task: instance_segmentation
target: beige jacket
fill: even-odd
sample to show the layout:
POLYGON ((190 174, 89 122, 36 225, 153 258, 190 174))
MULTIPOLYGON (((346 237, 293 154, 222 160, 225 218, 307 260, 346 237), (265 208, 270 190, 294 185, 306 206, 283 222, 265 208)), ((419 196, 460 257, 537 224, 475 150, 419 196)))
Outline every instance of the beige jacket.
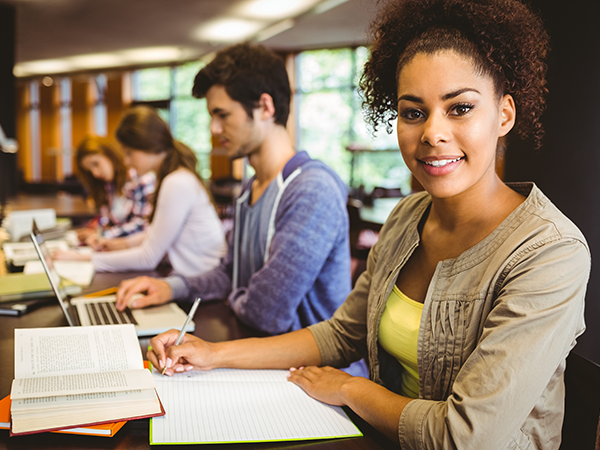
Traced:
MULTIPOLYGON (((530 182, 509 185, 528 198, 485 239, 455 259, 443 261, 438 264, 426 296, 419 333, 418 349, 420 398, 410 402, 401 415, 397 428, 402 449, 554 449, 559 447, 564 410, 564 373, 566 357, 584 328, 584 299, 590 268, 589 248, 581 232, 530 182)), ((400 270, 419 243, 418 223, 432 201, 426 192, 404 198, 395 209, 381 231, 379 240, 369 254, 367 269, 346 301, 330 320, 310 327, 319 347, 324 365, 344 367, 351 361, 367 356, 371 379, 397 393, 401 369, 397 361, 378 346, 378 329, 384 306, 400 270)))

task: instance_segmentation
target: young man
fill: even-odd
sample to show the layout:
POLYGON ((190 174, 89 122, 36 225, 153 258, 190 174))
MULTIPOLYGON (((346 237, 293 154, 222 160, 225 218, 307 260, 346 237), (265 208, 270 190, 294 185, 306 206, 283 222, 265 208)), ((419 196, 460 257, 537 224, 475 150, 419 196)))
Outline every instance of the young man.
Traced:
POLYGON ((117 292, 117 308, 123 309, 134 293, 147 292, 146 296, 134 302, 132 308, 199 296, 204 300, 226 299, 241 321, 257 329, 273 334, 295 330, 329 318, 343 302, 351 289, 346 186, 332 170, 320 162, 310 158, 306 152, 295 152, 286 129, 291 94, 287 73, 282 60, 262 46, 239 44, 220 51, 212 62, 198 73, 194 81, 193 96, 206 99, 211 119, 211 132, 232 159, 246 157, 256 174, 244 188, 236 203, 234 226, 229 242, 228 252, 218 267, 197 277, 186 277, 176 274, 164 279, 141 277, 124 281, 117 292))

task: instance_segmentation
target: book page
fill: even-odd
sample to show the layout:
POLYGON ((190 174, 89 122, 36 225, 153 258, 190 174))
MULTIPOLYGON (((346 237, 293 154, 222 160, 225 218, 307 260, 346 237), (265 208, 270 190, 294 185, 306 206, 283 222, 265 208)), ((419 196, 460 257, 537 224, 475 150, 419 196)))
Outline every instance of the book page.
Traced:
POLYGON ((160 397, 168 414, 151 420, 151 444, 215 443, 301 440, 356 436, 362 435, 341 408, 327 405, 311 398, 299 387, 287 381, 288 371, 276 370, 248 370, 218 369, 208 372, 188 372, 165 378, 156 372, 154 377, 160 397))
POLYGON ((54 413, 66 411, 77 411, 89 408, 90 403, 93 402, 95 408, 109 407, 119 403, 126 404, 133 404, 143 402, 150 402, 156 400, 156 395, 154 390, 147 389, 143 390, 138 389, 119 392, 99 393, 59 396, 54 397, 19 399, 21 400, 12 399, 11 412, 13 416, 20 414, 28 414, 28 418, 37 413, 44 414, 48 414, 49 405, 54 413))
POLYGON ((145 389, 152 390, 155 384, 149 371, 144 369, 137 370, 91 373, 59 375, 41 377, 13 379, 11 394, 12 400, 46 397, 52 397, 83 394, 120 392, 135 389, 145 389))
POLYGON ((115 325, 80 327, 35 328, 31 329, 15 329, 15 379, 49 376, 143 369, 143 362, 138 340, 133 325, 115 325))

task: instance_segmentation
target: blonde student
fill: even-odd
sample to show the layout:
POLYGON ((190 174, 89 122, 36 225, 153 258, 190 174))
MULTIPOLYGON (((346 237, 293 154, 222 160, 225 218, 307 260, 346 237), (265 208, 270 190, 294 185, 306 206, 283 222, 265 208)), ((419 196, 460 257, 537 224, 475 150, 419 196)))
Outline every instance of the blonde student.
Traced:
POLYGON ((540 116, 544 106, 547 36, 538 17, 517 0, 393 0, 386 3, 374 23, 374 40, 361 82, 369 117, 376 125, 396 120, 399 146, 406 164, 426 191, 402 199, 383 227, 378 241, 369 254, 366 271, 332 319, 281 336, 213 343, 188 335, 175 347, 176 332, 168 332, 151 339, 150 361, 169 375, 190 369, 205 370, 221 367, 248 368, 291 368, 289 379, 321 402, 346 405, 404 449, 559 449, 564 411, 564 374, 566 358, 584 328, 584 299, 590 268, 590 254, 584 236, 533 183, 505 183, 496 175, 495 162, 511 129, 539 144, 542 136, 540 116), (353 377, 337 368, 363 357, 367 358, 371 378, 353 377))
MULTIPOLYGON (((108 252, 96 252, 90 256, 97 271, 104 272, 153 270, 166 259, 177 272, 190 276, 198 275, 216 267, 225 250, 225 239, 221 223, 202 180, 196 169, 197 159, 190 148, 173 138, 168 126, 153 108, 139 106, 126 111, 115 134, 122 148, 126 165, 133 168, 141 175, 151 172, 156 173, 157 187, 152 201, 154 208, 149 218, 150 224, 143 236, 129 242, 136 247, 108 252)), ((89 256, 69 252, 56 253, 57 259, 82 259, 89 256)))

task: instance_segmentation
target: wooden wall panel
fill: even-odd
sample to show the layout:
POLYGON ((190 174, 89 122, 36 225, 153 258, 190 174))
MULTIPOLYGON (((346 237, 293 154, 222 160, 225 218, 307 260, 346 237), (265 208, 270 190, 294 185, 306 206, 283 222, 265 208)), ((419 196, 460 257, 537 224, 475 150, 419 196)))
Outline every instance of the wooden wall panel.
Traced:
POLYGON ((62 178, 61 157, 59 153, 61 148, 60 141, 59 87, 54 84, 50 86, 40 85, 40 133, 41 155, 41 175, 42 181, 51 182, 56 180, 62 178))
MULTIPOLYGON (((76 148, 86 135, 93 132, 93 118, 91 105, 90 82, 88 78, 82 77, 73 79, 71 84, 72 92, 71 100, 72 118, 72 139, 73 147, 76 148)), ((75 167, 75 161, 73 161, 73 167, 75 167)))
POLYGON ((124 87, 124 85, 128 85, 125 78, 129 77, 129 73, 115 73, 107 75, 107 90, 105 99, 107 110, 107 137, 116 143, 115 132, 124 112, 129 107, 129 102, 125 103, 124 87))
POLYGON ((31 182, 33 178, 32 161, 31 135, 30 107, 29 82, 19 83, 16 88, 16 136, 20 148, 17 154, 17 169, 22 175, 24 181, 31 182))

